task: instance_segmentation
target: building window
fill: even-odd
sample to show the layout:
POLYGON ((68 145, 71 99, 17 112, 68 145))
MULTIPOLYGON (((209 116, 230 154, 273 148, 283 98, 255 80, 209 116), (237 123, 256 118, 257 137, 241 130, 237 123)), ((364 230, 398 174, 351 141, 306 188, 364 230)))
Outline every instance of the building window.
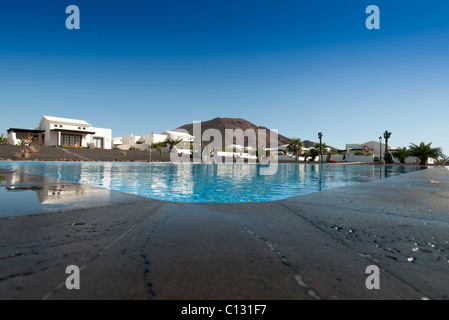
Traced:
POLYGON ((81 147, 82 136, 80 135, 62 134, 61 133, 61 138, 60 145, 65 146, 72 146, 81 147))

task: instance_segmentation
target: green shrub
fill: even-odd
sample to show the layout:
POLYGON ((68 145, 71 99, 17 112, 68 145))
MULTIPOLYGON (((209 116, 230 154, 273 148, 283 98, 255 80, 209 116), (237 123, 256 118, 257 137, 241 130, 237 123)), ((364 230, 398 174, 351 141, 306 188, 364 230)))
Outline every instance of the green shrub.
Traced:
POLYGON ((4 145, 8 144, 8 139, 7 137, 3 135, 3 132, 0 137, 0 145, 4 145))

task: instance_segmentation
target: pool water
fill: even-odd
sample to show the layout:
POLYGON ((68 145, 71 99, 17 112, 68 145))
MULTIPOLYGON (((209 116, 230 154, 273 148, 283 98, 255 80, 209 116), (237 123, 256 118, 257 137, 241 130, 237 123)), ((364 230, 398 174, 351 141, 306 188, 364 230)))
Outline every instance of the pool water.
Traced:
POLYGON ((184 164, 162 163, 125 163, 73 162, 0 162, 0 167, 22 173, 43 176, 77 183, 166 201, 227 203, 272 201, 329 189, 386 178, 422 169, 421 167, 407 166, 341 165, 290 164, 279 164, 275 175, 261 175, 260 171, 263 165, 253 164, 184 164))

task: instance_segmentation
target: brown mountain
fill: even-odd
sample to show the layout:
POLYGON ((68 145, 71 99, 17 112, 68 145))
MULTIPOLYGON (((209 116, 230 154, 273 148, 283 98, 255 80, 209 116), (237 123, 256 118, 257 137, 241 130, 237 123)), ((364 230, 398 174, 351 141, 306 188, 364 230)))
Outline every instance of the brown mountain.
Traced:
MULTIPOLYGON (((240 129, 244 131, 250 129, 255 130, 256 133, 260 129, 266 129, 266 142, 269 146, 270 136, 270 131, 267 127, 258 126, 244 119, 238 118, 218 118, 220 117, 207 121, 201 121, 201 132, 203 136, 205 130, 210 129, 215 129, 219 130, 222 136, 222 141, 223 147, 225 144, 226 135, 225 130, 228 129, 240 129)), ((193 135, 193 124, 186 124, 174 130, 175 131, 181 129, 186 130, 189 134, 193 135)), ((290 139, 278 133, 278 145, 284 145, 289 143, 290 139)), ((210 143, 209 141, 204 141, 204 145, 210 143)))
POLYGON ((315 146, 316 142, 315 142, 308 140, 304 140, 303 143, 303 147, 306 148, 311 148, 315 146))

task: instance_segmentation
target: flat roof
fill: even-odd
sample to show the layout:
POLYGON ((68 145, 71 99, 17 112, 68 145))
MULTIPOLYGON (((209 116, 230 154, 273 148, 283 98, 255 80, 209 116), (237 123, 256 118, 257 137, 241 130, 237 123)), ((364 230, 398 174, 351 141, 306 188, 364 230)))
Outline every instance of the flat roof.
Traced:
POLYGON ((49 131, 63 132, 68 133, 85 134, 95 134, 96 132, 91 131, 87 131, 79 130, 81 131, 75 130, 59 129, 59 128, 57 129, 52 129, 49 131))
POLYGON ((44 130, 31 129, 15 128, 11 128, 7 129, 7 131, 8 133, 12 131, 13 132, 22 132, 37 133, 41 133, 46 131, 44 130))

